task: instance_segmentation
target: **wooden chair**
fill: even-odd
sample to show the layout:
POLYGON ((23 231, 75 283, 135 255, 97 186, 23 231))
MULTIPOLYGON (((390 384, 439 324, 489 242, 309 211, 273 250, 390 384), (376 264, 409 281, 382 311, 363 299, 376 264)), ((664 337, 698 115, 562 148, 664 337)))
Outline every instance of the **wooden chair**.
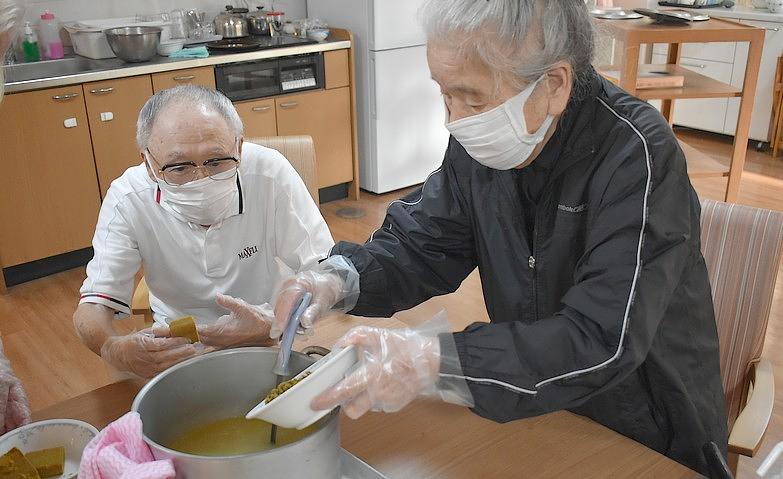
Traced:
POLYGON ((758 450, 771 417, 774 400, 774 382, 771 362, 761 356, 780 261, 783 232, 783 213, 705 199, 702 203, 701 229, 702 251, 706 261, 711 283, 720 343, 720 357, 722 381, 726 396, 729 424, 729 466, 736 477, 738 455, 752 457, 758 450))
POLYGON ((773 157, 777 157, 783 142, 783 57, 779 58, 775 78, 773 94, 773 108, 774 116, 772 124, 772 131, 770 137, 770 141, 772 148, 772 153, 773 157))
MULTIPOLYGON (((282 136, 280 137, 268 137, 246 138, 245 141, 265 146, 277 150, 286 157, 300 176, 315 202, 319 202, 314 142, 310 136, 282 136)), ((132 313, 144 316, 145 326, 152 325, 153 317, 149 302, 149 291, 146 280, 142 277, 134 292, 131 305, 132 313)))

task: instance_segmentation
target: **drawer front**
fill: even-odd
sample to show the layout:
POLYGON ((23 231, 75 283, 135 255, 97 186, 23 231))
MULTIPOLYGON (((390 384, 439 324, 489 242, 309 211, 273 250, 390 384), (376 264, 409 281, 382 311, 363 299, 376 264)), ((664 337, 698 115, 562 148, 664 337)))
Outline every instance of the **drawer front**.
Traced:
MULTIPOLYGON (((674 124, 714 132, 722 133, 727 110, 727 99, 723 98, 716 99, 698 99, 676 100, 674 104, 674 124)), ((680 65, 691 70, 727 83, 731 81, 732 66, 724 63, 683 59, 680 65)), ((665 63, 666 55, 653 55, 653 63, 665 63)), ((660 105, 660 102, 650 102, 656 106, 660 105)))
POLYGON ((215 89, 214 67, 200 67, 198 68, 186 69, 168 72, 157 73, 152 75, 152 81, 154 92, 156 93, 162 90, 185 84, 193 84, 215 89))
MULTIPOLYGON (((681 46, 681 57, 688 59, 727 63, 731 64, 734 60, 736 46, 736 42, 715 42, 711 43, 686 43, 681 46)), ((654 44, 653 51, 653 55, 663 55, 665 64, 665 57, 668 51, 668 45, 664 44, 654 44)))
POLYGON ((267 99, 265 100, 254 100, 235 103, 235 106, 243 122, 245 131, 244 137, 249 140, 254 138, 268 136, 277 136, 277 125, 275 103, 273 99, 267 99))

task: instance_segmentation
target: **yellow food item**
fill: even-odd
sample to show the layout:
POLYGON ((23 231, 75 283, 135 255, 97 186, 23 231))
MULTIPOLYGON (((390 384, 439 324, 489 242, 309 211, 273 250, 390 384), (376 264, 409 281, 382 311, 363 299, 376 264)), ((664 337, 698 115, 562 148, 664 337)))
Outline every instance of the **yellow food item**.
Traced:
POLYGON ((265 398, 265 401, 267 404, 280 395, 295 385, 302 380, 309 376, 310 372, 308 372, 298 377, 281 383, 270 391, 265 398))
POLYGON ((276 444, 270 444, 271 432, 271 424, 257 419, 246 419, 242 417, 233 417, 208 423, 194 428, 180 435, 167 445, 170 449, 191 454, 205 456, 233 456, 260 452, 295 442, 307 436, 320 428, 321 421, 302 430, 277 428, 276 444))
POLYGON ((169 325, 170 331, 172 337, 181 337, 189 339, 192 344, 200 341, 193 316, 186 316, 173 321, 169 325))
POLYGON ((13 448, 1 457, 0 455, 0 479, 40 479, 40 476, 34 466, 29 462, 21 451, 17 448, 13 448))
POLYGON ((41 478, 49 478, 63 474, 65 459, 65 446, 52 448, 30 452, 24 455, 28 461, 34 466, 41 478))

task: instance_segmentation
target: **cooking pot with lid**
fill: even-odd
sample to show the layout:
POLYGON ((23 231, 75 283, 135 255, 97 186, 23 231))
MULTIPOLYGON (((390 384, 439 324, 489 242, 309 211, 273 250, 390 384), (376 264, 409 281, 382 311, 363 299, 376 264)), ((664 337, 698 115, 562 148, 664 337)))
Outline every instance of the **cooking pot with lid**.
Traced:
POLYGON ((248 29, 248 21, 245 15, 249 10, 245 8, 235 8, 230 5, 226 5, 226 10, 217 15, 214 21, 215 33, 225 38, 237 38, 249 36, 248 29))
POLYGON ((266 13, 263 9, 263 7, 257 7, 258 11, 247 13, 247 19, 250 35, 264 35, 269 36, 270 34, 269 25, 267 21, 266 13))
MULTIPOLYGON (((143 437, 156 459, 172 459, 179 478, 196 479, 230 478, 237 479, 262 477, 273 479, 284 479, 312 477, 335 479, 340 478, 340 448, 339 410, 334 411, 319 422, 317 428, 307 436, 295 442, 264 451, 245 455, 216 457, 189 454, 170 449, 167 445, 184 432, 213 421, 233 417, 243 416, 262 400, 277 383, 272 369, 277 357, 277 348, 249 347, 215 352, 189 360, 174 366, 154 378, 139 392, 132 405, 132 410, 140 414, 143 425, 143 437)), ((303 353, 292 352, 290 363, 292 376, 305 369, 316 360, 303 353)))

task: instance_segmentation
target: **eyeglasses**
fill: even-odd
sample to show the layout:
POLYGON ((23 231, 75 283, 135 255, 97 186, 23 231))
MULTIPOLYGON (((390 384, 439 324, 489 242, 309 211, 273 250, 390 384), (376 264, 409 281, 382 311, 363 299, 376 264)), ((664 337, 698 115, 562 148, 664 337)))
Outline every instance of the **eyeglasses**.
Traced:
MULTIPOLYGON (((197 165, 193 162, 181 162, 168 164, 156 171, 161 174, 163 181, 172 186, 179 186, 194 181, 198 178, 200 169, 204 169, 206 176, 214 180, 229 180, 236 176, 240 160, 234 157, 222 157, 207 160, 201 165, 197 165)), ((157 164, 159 164, 147 147, 146 152, 157 164)))

